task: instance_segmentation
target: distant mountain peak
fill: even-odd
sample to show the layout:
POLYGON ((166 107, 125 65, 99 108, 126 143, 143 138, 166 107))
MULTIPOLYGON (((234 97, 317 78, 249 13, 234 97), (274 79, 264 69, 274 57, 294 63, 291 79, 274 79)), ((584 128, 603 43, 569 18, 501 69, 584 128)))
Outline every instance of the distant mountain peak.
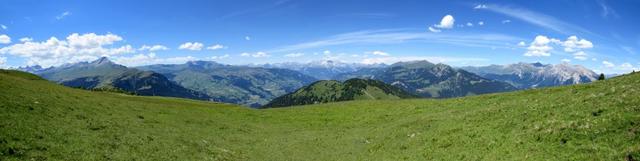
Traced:
POLYGON ((436 64, 433 63, 426 60, 413 60, 415 61, 410 61, 398 62, 391 65, 392 66, 398 66, 415 67, 428 67, 436 65, 436 64))
POLYGON ((521 62, 516 64, 500 65, 480 67, 463 67, 462 69, 475 73, 483 77, 495 80, 507 82, 521 89, 545 87, 563 85, 585 83, 596 80, 597 75, 591 70, 579 65, 573 65, 568 63, 552 64, 543 64, 539 62, 533 63, 525 63, 521 62))
POLYGON ((102 57, 96 60, 91 62, 90 64, 115 64, 106 57, 102 57))
POLYGON ((214 61, 210 61, 198 60, 192 60, 194 61, 189 61, 186 63, 191 64, 209 64, 214 63, 218 64, 214 61))
POLYGON ((539 62, 534 63, 530 64, 536 67, 542 67, 545 65, 539 62))
POLYGON ((43 66, 37 65, 33 65, 35 66, 27 66, 15 68, 18 70, 27 72, 31 73, 35 73, 43 70, 45 69, 41 67, 43 66))
POLYGON ((186 63, 188 66, 200 69, 207 69, 223 66, 225 65, 218 63, 214 61, 209 61, 198 60, 194 61, 190 61, 186 63))

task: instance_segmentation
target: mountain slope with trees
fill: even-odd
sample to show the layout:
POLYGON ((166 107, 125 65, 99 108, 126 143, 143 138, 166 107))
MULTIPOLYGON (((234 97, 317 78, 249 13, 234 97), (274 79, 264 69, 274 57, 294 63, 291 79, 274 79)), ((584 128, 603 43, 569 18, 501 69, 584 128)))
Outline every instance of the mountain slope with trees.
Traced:
POLYGON ((365 68, 355 72, 342 74, 335 77, 338 80, 344 80, 352 78, 363 78, 379 80, 390 84, 400 88, 406 91, 423 97, 436 98, 445 98, 466 96, 491 93, 510 91, 516 90, 516 88, 505 82, 486 79, 475 74, 462 70, 453 68, 444 64, 434 64, 427 61, 413 61, 409 62, 401 62, 393 64, 385 68, 365 68))
POLYGON ((391 99, 414 98, 418 97, 404 91, 403 90, 380 81, 368 79, 362 79, 354 78, 342 82, 331 80, 325 80, 316 82, 301 88, 291 93, 276 98, 264 106, 266 108, 291 106, 333 102, 356 100, 384 100, 391 99))

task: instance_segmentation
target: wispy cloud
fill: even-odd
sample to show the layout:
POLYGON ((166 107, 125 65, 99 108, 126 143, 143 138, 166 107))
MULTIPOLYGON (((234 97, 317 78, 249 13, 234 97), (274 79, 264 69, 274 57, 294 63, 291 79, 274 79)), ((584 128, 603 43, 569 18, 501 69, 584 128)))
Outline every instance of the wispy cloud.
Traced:
POLYGON ((256 8, 251 8, 243 10, 236 11, 222 16, 223 17, 218 18, 218 20, 223 20, 239 16, 255 13, 259 12, 266 11, 285 5, 291 1, 292 0, 279 0, 274 3, 256 8))
POLYGON ((292 53, 284 55, 284 57, 293 57, 291 58, 295 57, 299 57, 304 56, 304 53, 292 53))
POLYGON ((488 4, 489 5, 484 5, 485 7, 477 9, 487 10, 515 18, 526 22, 564 34, 592 34, 591 32, 581 27, 571 24, 548 15, 532 11, 522 8, 518 8, 498 5, 488 4))
POLYGON ((66 11, 62 13, 61 14, 56 16, 56 18, 55 16, 56 20, 61 20, 68 16, 72 14, 71 12, 67 11, 66 11))
POLYGON ((272 55, 268 55, 270 54, 264 52, 248 53, 244 52, 246 53, 241 53, 240 56, 245 57, 251 57, 258 58, 269 57, 272 55))
POLYGON ((205 46, 202 43, 198 42, 188 42, 181 44, 179 47, 179 49, 186 50, 198 51, 202 49, 205 46))
POLYGON ((450 44, 475 47, 491 47, 493 48, 508 47, 504 44, 514 44, 526 39, 500 34, 472 34, 432 33, 421 31, 417 31, 405 29, 386 29, 384 30, 369 30, 340 34, 319 40, 284 46, 276 49, 270 52, 281 52, 331 46, 354 44, 390 44, 408 42, 420 42, 437 43, 450 44))
POLYGON ((384 18, 390 18, 395 16, 394 14, 386 13, 375 13, 371 12, 373 13, 357 13, 339 14, 338 16, 348 17, 363 18, 369 18, 373 19, 384 18))
POLYGON ((619 18, 619 16, 615 10, 608 5, 606 3, 604 0, 601 0, 597 1, 597 2, 599 6, 600 6, 602 10, 601 15, 603 18, 607 18, 610 15, 616 18, 619 18))

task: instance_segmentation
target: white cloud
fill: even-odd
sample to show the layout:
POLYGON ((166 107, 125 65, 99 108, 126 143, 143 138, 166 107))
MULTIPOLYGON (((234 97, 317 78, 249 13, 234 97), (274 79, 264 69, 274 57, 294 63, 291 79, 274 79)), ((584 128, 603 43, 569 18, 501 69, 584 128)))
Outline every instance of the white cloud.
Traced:
POLYGON ((33 39, 29 37, 22 37, 24 38, 20 38, 19 41, 22 42, 29 42, 33 41, 33 39))
POLYGON ((7 30, 8 28, 8 27, 2 24, 0 24, 0 28, 4 29, 2 30, 7 30))
POLYGON ((581 49, 586 49, 593 48, 593 46, 592 42, 589 41, 584 39, 578 39, 577 36, 569 36, 566 41, 560 43, 564 47, 564 51, 567 52, 575 52, 581 49))
POLYGON ((7 58, 5 57, 0 57, 0 68, 4 68, 6 63, 7 58))
POLYGON ((535 57, 542 56, 550 56, 550 51, 553 49, 549 44, 551 41, 548 37, 540 35, 538 35, 530 45, 527 49, 528 51, 523 55, 528 56, 537 56, 535 57))
POLYGON ((165 46, 161 45, 152 45, 154 46, 143 45, 143 46, 138 49, 138 50, 143 51, 153 51, 168 50, 169 48, 165 46))
POLYGON ((2 34, 4 35, 0 35, 0 44, 7 44, 11 43, 11 39, 8 35, 2 34))
POLYGON ((204 45, 202 43, 196 42, 188 42, 181 44, 179 47, 179 49, 188 50, 198 51, 202 49, 204 45))
POLYGON ((286 57, 299 57, 304 56, 304 53, 292 53, 284 55, 286 57))
POLYGON ((244 52, 246 53, 241 53, 241 55, 239 56, 248 57, 261 58, 266 57, 270 57, 270 55, 264 52, 258 52, 251 54, 253 53, 248 53, 244 52))
POLYGON ((453 27, 454 25, 455 20, 453 16, 451 15, 445 15, 442 19, 440 23, 441 24, 438 24, 434 25, 434 27, 446 29, 449 29, 453 27))
POLYGON ((502 24, 510 23, 512 21, 510 20, 504 20, 500 22, 502 22, 502 24))
POLYGON ((473 8, 476 9, 486 9, 487 7, 487 6, 483 4, 478 4, 480 5, 477 5, 473 8))
POLYGON ((215 45, 210 46, 205 49, 211 50, 214 50, 226 48, 225 46, 219 44, 215 44, 215 45))
POLYGON ((208 58, 210 59, 216 60, 230 58, 230 55, 228 54, 226 54, 222 56, 214 56, 208 58))
POLYGON ((67 41, 71 47, 80 48, 94 48, 106 45, 110 45, 114 43, 115 42, 123 40, 120 36, 112 34, 100 35, 98 35, 94 33, 83 34, 81 35, 77 33, 74 33, 67 37, 67 41))
POLYGON ((573 54, 574 58, 574 59, 581 60, 587 60, 587 55, 584 51, 580 51, 578 52, 577 52, 573 54))
POLYGON ((112 58, 110 59, 116 63, 127 66, 134 66, 147 65, 151 65, 147 63, 150 63, 155 62, 157 58, 155 53, 151 53, 147 54, 139 54, 129 57, 122 57, 112 58))
POLYGON ((526 47, 526 43, 524 41, 520 41, 518 44, 518 46, 524 47, 525 45, 526 47))
POLYGON ((627 62, 628 63, 624 63, 620 65, 620 68, 623 70, 633 70, 634 68, 635 67, 631 64, 627 62))
POLYGON ((441 32, 440 28, 441 29, 450 29, 454 27, 454 24, 455 20, 453 16, 449 15, 445 15, 442 19, 439 24, 435 24, 429 27, 428 26, 429 31, 437 33, 437 32, 441 32))
POLYGON ((485 24, 484 23, 483 21, 479 21, 478 24, 479 25, 481 26, 485 24))
POLYGON ((55 17, 57 20, 60 20, 72 14, 71 12, 67 11, 66 11, 55 17))
POLYGON ((467 22, 466 25, 470 27, 474 26, 473 25, 473 23, 469 22, 467 22))
POLYGON ((269 57, 270 55, 264 52, 258 52, 254 54, 253 53, 252 57, 260 58, 261 57, 269 57))
POLYGON ((0 49, 0 54, 8 54, 15 55, 20 57, 27 58, 27 65, 40 65, 45 67, 67 63, 71 63, 83 61, 91 61, 103 56, 113 56, 128 53, 133 53, 135 50, 130 45, 126 45, 118 47, 104 47, 113 45, 114 43, 122 40, 123 39, 119 36, 111 34, 101 35, 97 35, 93 33, 82 34, 82 35, 75 33, 67 37, 66 40, 60 40, 55 37, 52 37, 46 41, 40 42, 34 42, 28 41, 1 48, 0 49))
POLYGON ((370 51, 372 52, 367 52, 370 54, 380 56, 389 56, 389 54, 385 52, 381 51, 370 51))
POLYGON ((564 63, 568 63, 572 61, 569 59, 562 59, 561 61, 564 63))
POLYGON ((435 33, 441 32, 442 31, 433 27, 428 27, 428 30, 435 33))
MULTIPOLYGON (((580 39, 576 36, 571 36, 566 39, 568 40, 563 41, 556 39, 547 37, 542 35, 538 35, 528 48, 528 50, 525 56, 550 56, 551 52, 553 49, 552 44, 557 45, 563 47, 565 52, 569 53, 573 53, 574 58, 580 60, 588 60, 587 54, 582 50, 593 48, 593 44, 589 41, 585 39, 580 39)), ((525 44, 521 42, 517 45, 522 46, 525 44)))
POLYGON ((249 40, 251 40, 251 37, 247 36, 245 36, 244 39, 248 41, 249 40))
POLYGON ((604 67, 606 67, 610 68, 615 66, 616 65, 612 63, 607 61, 602 61, 602 64, 606 66, 604 67))
MULTIPOLYGON (((616 65, 612 63, 607 61, 603 61, 602 64, 603 64, 605 68, 604 70, 614 73, 627 73, 633 71, 638 71, 640 70, 640 66, 634 66, 632 63, 626 62, 623 63, 619 65, 616 65)), ((640 63, 638 64, 640 65, 640 63)))
POLYGON ((330 51, 326 50, 323 54, 323 59, 325 60, 329 60, 340 61, 342 60, 344 55, 345 55, 344 53, 336 54, 332 54, 330 51))

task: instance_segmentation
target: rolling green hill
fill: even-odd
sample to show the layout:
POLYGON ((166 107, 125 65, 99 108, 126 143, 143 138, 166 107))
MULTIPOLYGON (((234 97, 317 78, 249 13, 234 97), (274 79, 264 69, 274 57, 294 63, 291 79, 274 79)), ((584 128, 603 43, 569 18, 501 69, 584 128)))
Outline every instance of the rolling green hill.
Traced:
POLYGON ((276 98, 264 106, 265 108, 276 107, 283 107, 297 105, 303 105, 312 104, 333 102, 353 100, 382 100, 391 99, 412 98, 416 98, 418 97, 404 91, 403 90, 380 81, 368 79, 362 79, 354 78, 343 82, 328 80, 319 81, 299 89, 294 92, 276 98))
POLYGON ((36 76, 20 72, 1 70, 0 78, 0 160, 284 160, 621 160, 640 157, 640 74, 627 75, 588 84, 549 88, 448 99, 419 99, 351 101, 303 106, 299 108, 278 108, 259 110, 224 104, 173 98, 137 96, 73 89, 42 80, 36 76))

